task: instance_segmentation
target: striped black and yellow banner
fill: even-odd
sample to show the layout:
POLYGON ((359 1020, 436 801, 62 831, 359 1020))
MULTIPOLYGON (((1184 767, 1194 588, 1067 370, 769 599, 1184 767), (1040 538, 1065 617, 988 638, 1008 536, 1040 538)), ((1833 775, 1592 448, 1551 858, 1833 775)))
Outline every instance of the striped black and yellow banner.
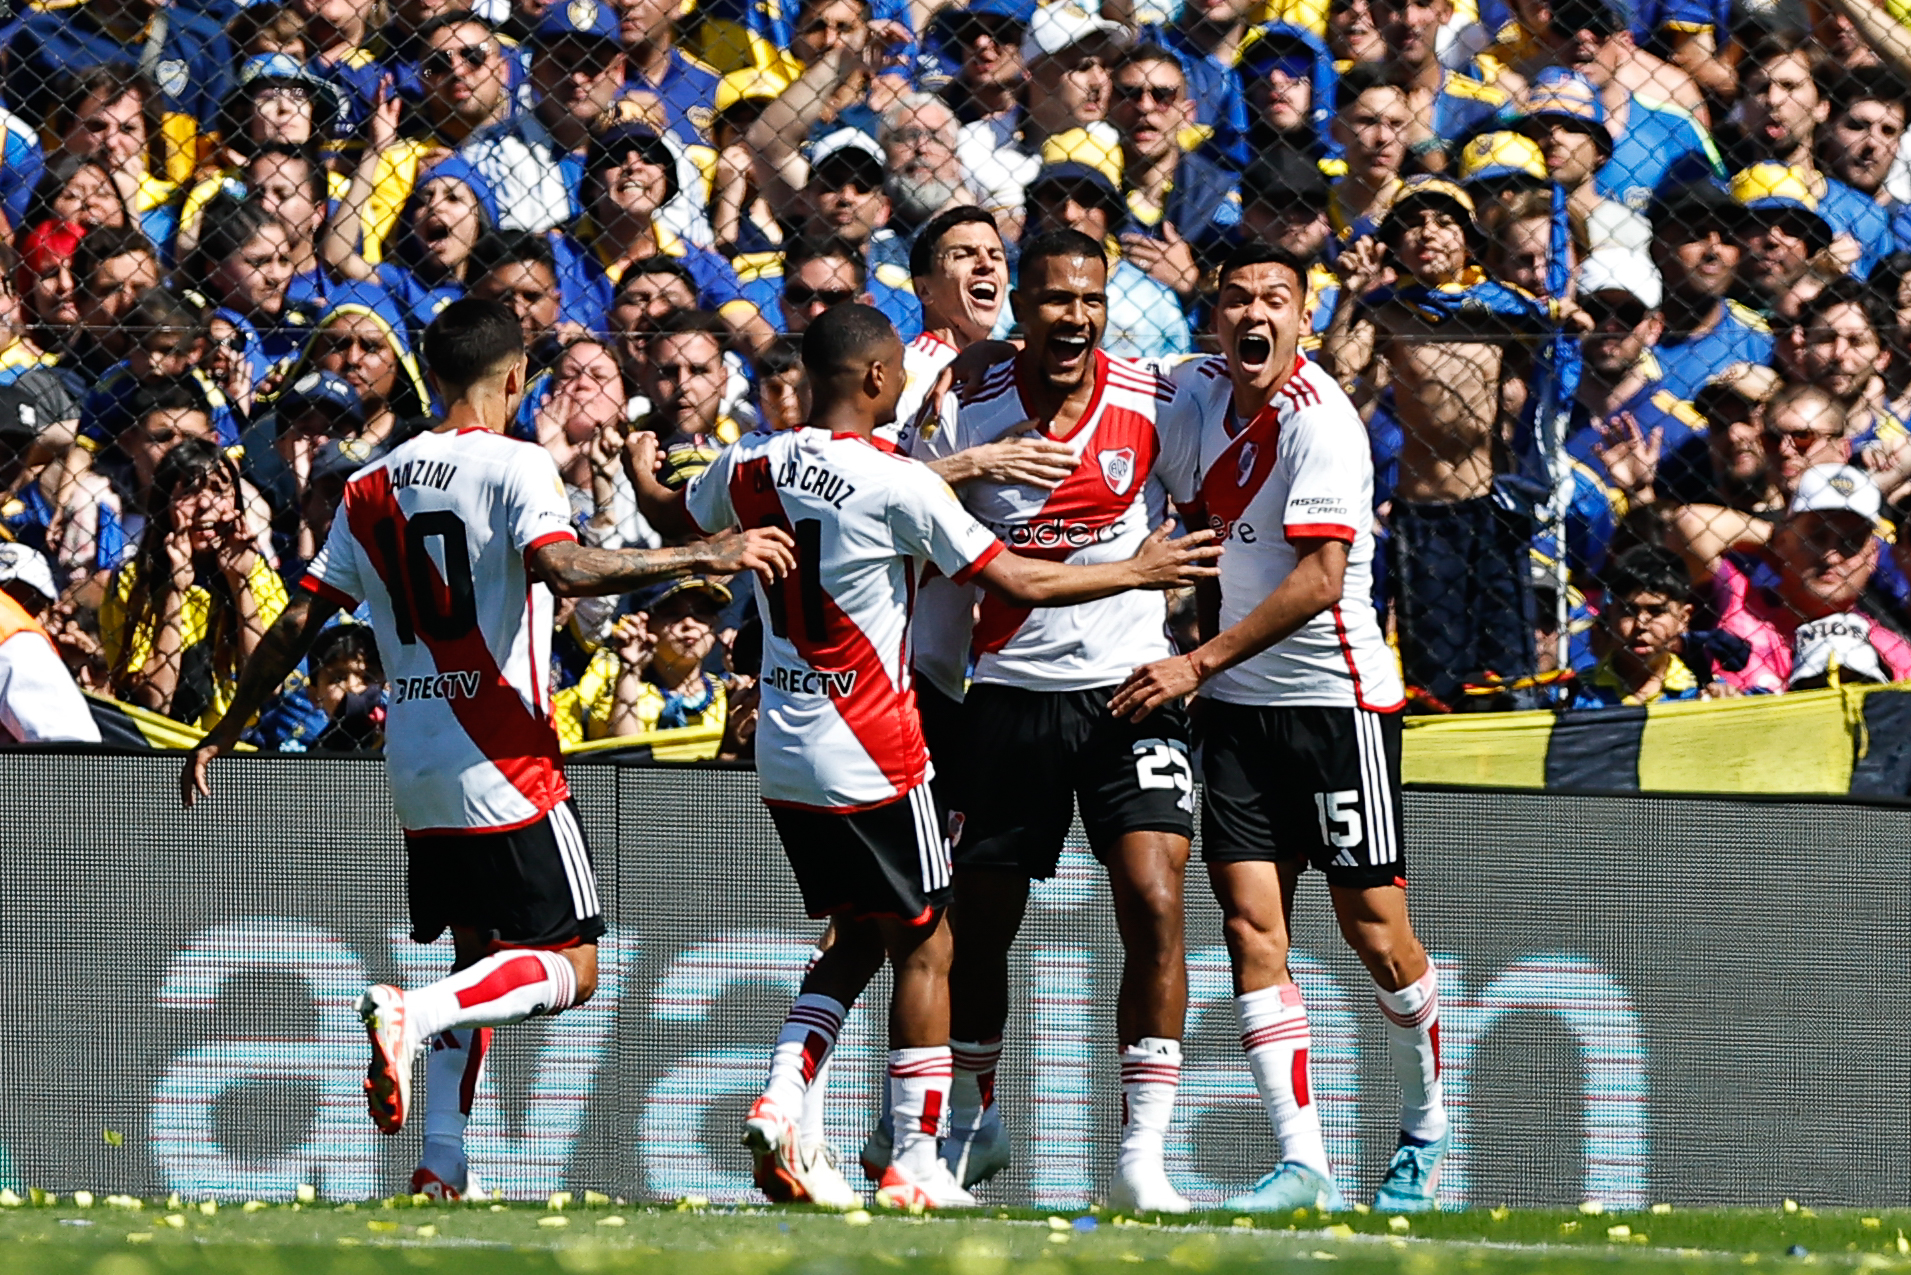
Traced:
POLYGON ((1564 713, 1536 712, 1408 718, 1403 749, 1403 777, 1407 783, 1590 791, 1911 796, 1911 683, 1892 686, 1857 686, 1765 696, 1564 713))

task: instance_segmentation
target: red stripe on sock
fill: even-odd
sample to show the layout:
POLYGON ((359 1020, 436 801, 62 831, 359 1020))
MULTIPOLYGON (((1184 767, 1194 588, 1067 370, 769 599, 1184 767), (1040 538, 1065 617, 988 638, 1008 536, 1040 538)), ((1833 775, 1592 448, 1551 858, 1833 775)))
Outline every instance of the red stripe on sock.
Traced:
POLYGON ((939 1089, 931 1089, 925 1094, 923 1112, 919 1126, 922 1133, 932 1136, 938 1135, 943 1109, 944 1093, 939 1089))
POLYGON ((806 1086, 812 1083, 833 1044, 832 1040, 820 1033, 812 1032, 805 1040, 802 1051, 801 1068, 802 1077, 806 1086))
POLYGON ((475 1093, 480 1077, 483 1063, 491 1044, 493 1028, 485 1027, 473 1030, 467 1050, 466 1064, 460 1083, 460 1109, 462 1114, 468 1117, 473 1109, 475 1093))
POLYGON ((505 961, 477 984, 456 993, 456 998, 461 1008, 469 1008, 499 999, 520 988, 545 981, 548 977, 544 963, 537 955, 527 954, 505 961))
POLYGON ((1437 1019, 1429 1028, 1429 1034, 1434 1060, 1434 1075, 1437 1080, 1441 1074, 1441 1065, 1440 1030, 1437 1019))
POLYGON ((1303 1049, 1295 1051, 1291 1065, 1290 1083, 1298 1106, 1303 1108, 1309 1105, 1311 1101, 1308 1064, 1308 1051, 1303 1049))

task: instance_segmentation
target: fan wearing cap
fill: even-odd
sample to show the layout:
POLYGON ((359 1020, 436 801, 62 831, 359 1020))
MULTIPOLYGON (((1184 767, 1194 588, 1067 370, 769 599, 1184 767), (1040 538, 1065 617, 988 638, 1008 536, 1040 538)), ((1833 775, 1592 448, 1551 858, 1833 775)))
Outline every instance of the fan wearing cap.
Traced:
POLYGON ((712 177, 710 213, 715 248, 730 260, 741 281, 773 265, 785 234, 760 186, 745 137, 763 109, 789 87, 788 82, 773 72, 751 68, 722 76, 714 95, 714 115, 711 132, 718 155, 712 177))
POLYGON ((1449 149, 1454 141, 1485 129, 1511 100, 1506 90, 1445 68, 1438 57, 1438 33, 1453 17, 1451 0, 1372 0, 1372 13, 1389 52, 1384 67, 1390 80, 1405 89, 1410 119, 1405 138, 1407 157, 1403 172, 1446 172, 1453 163, 1449 149))
POLYGON ((1731 194, 1747 211, 1739 233, 1743 251, 1737 274, 1749 299, 1775 319, 1796 319, 1804 303, 1824 286, 1825 280, 1844 273, 1832 232, 1806 182, 1793 170, 1777 162, 1764 162, 1735 174, 1730 185, 1731 194))
POLYGON ((1774 346, 1770 327, 1761 315, 1730 297, 1742 258, 1740 235, 1746 217, 1743 207, 1709 181, 1700 181, 1668 192, 1653 203, 1648 215, 1654 229, 1651 256, 1663 279, 1665 328, 1656 351, 1667 391, 1687 399, 1716 375, 1737 363, 1770 364, 1774 346))
POLYGON ((1784 505, 1771 480, 1764 435, 1765 406, 1779 386, 1778 372, 1762 365, 1736 364, 1722 371, 1694 395, 1693 406, 1707 422, 1707 431, 1676 448, 1664 449, 1653 486, 1659 499, 1670 505, 1705 504, 1745 512, 1779 509, 1784 505))
POLYGON ((385 64, 392 53, 380 24, 386 14, 371 0, 306 0, 296 6, 305 20, 303 31, 308 67, 343 90, 341 97, 341 133, 349 138, 372 108, 389 73, 385 64))
POLYGON ((707 760, 717 757, 724 742, 729 690, 724 680, 704 670, 704 663, 716 646, 718 626, 733 597, 727 585, 711 577, 694 575, 652 586, 632 596, 629 613, 618 620, 576 684, 553 696, 552 713, 561 739, 571 745, 589 740, 646 735, 654 731, 691 729, 710 733, 686 750, 670 754, 677 760, 707 760))
POLYGON ((1402 655, 1409 684, 1444 704, 1456 703, 1461 684, 1490 670, 1504 678, 1531 674, 1534 664, 1527 518, 1499 508, 1492 493, 1502 416, 1525 398, 1524 380, 1510 366, 1519 346, 1552 329, 1555 305, 1491 280, 1472 260, 1483 241, 1470 196, 1447 178, 1423 175, 1406 182, 1375 235, 1342 252, 1335 265, 1344 288, 1322 346, 1322 360, 1339 381, 1371 396, 1381 375, 1389 378, 1403 436, 1391 512, 1402 655), (1405 281, 1384 264, 1389 255, 1402 265, 1405 281))
MULTIPOLYGON (((189 187, 181 203, 176 251, 182 256, 193 248, 205 205, 216 195, 225 191, 243 199, 248 186, 245 170, 252 159, 268 146, 308 149, 314 157, 334 136, 344 111, 337 86, 305 69, 298 60, 281 52, 248 59, 240 69, 238 86, 221 106, 218 133, 221 140, 219 171, 189 187)), ((343 197, 350 183, 343 174, 331 176, 329 195, 343 197)))
POLYGON ((490 183, 465 159, 455 154, 420 172, 388 241, 376 261, 360 252, 361 210, 374 194, 370 173, 377 152, 374 145, 347 194, 328 223, 321 249, 329 265, 343 278, 381 285, 401 307, 408 329, 421 332, 440 308, 464 296, 473 249, 498 225, 498 210, 490 183))
MULTIPOLYGON (((775 331, 744 292, 730 263, 710 249, 695 245, 668 230, 658 218, 660 210, 677 196, 679 188, 674 155, 663 137, 642 124, 622 124, 609 129, 590 143, 580 195, 587 216, 578 229, 587 253, 579 275, 585 295, 579 299, 580 314, 607 315, 620 279, 633 263, 663 256, 680 263, 696 283, 698 308, 720 316, 734 337, 749 351, 766 349, 775 331)), ((583 321, 589 330, 603 327, 600 319, 583 321)))
POLYGON ((1546 175, 1567 190, 1569 212, 1593 253, 1608 247, 1643 252, 1650 242, 1652 227, 1642 214, 1601 191, 1599 179, 1607 170, 1615 143, 1600 96, 1590 83, 1577 74, 1546 75, 1518 97, 1513 128, 1539 145, 1546 175))
MULTIPOLYGON (((1099 349, 1123 358, 1164 357, 1192 352, 1192 335, 1181 303, 1167 284, 1144 272, 1126 254, 1107 253, 1112 264, 1106 283, 1106 323, 1099 349)), ((1119 225, 1126 209, 1112 181, 1099 169, 1080 163, 1062 163, 1045 167, 1028 189, 1028 223, 1024 242, 1062 230, 1077 231, 1107 245, 1112 228, 1119 225)))
POLYGON ((1322 260, 1333 234, 1330 216, 1331 192, 1317 163, 1288 148, 1257 155, 1241 176, 1242 223, 1237 233, 1241 242, 1259 241, 1279 248, 1308 263, 1306 307, 1311 314, 1311 330, 1301 337, 1301 348, 1311 354, 1320 348, 1320 336, 1331 322, 1339 297, 1339 279, 1322 260))
POLYGON ((1339 155, 1329 135, 1336 85, 1333 57, 1325 42, 1307 27, 1277 22, 1256 29, 1245 45, 1238 70, 1250 119, 1245 148, 1248 162, 1290 150, 1315 161, 1339 155))
POLYGON ((1721 139, 1735 171, 1766 162, 1777 162, 1794 170, 1815 203, 1815 211, 1828 224, 1839 243, 1836 252, 1842 264, 1863 278, 1892 248, 1889 214, 1874 199, 1817 169, 1816 158, 1820 136, 1832 107, 1813 67, 1818 51, 1806 38, 1777 34, 1759 39, 1744 58, 1744 87, 1738 123, 1721 129, 1721 139))
POLYGON ((1715 542, 1682 536, 1679 523, 1669 529, 1668 543, 1680 551, 1697 582, 1710 587, 1719 627, 1748 641, 1753 653, 1742 670, 1721 670, 1720 679, 1742 691, 1782 692, 1792 687, 1794 677, 1826 677, 1834 654, 1850 679, 1898 682, 1911 677, 1911 644, 1881 620, 1882 611, 1866 598, 1884 548, 1875 531, 1883 498, 1865 471, 1843 464, 1819 464, 1803 472, 1786 516, 1763 549, 1744 555, 1724 552, 1715 542))
POLYGON ((0 543, 0 743, 99 742, 101 737, 86 703, 44 625, 59 594, 44 556, 26 545, 0 543))
MULTIPOLYGON (((1589 255, 1575 273, 1576 297, 1593 324, 1581 340, 1581 372, 1566 449, 1576 460, 1600 467, 1610 451, 1621 443, 1652 449, 1656 455, 1675 451, 1706 430, 1706 420, 1687 402, 1664 389, 1658 363, 1650 351, 1664 327, 1660 306, 1664 290, 1657 270, 1644 255, 1609 249, 1589 255)), ((1639 499, 1651 484, 1638 488, 1614 477, 1614 484, 1639 499)))
POLYGON ((273 410, 245 433, 241 473, 266 499, 272 510, 271 526, 277 555, 288 576, 292 562, 303 563, 315 557, 325 535, 325 526, 312 527, 304 515, 304 505, 319 453, 329 443, 337 443, 342 456, 357 467, 374 459, 385 450, 381 444, 360 441, 366 418, 358 393, 341 375, 313 368, 284 389, 273 402, 273 410))

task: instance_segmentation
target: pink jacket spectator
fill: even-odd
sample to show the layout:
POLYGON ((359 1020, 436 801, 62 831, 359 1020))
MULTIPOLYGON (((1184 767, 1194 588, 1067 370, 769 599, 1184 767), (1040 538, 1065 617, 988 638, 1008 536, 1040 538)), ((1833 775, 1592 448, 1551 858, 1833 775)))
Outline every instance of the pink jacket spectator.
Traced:
MULTIPOLYGON (((1729 557, 1720 562, 1713 583, 1720 614, 1719 627, 1750 642, 1752 653, 1744 668, 1736 672, 1720 669, 1718 679, 1742 691, 1776 693, 1787 691, 1794 660, 1793 638, 1801 619, 1766 589, 1754 583, 1743 562, 1729 557)), ((1894 682, 1911 678, 1911 643, 1873 619, 1870 639, 1894 682)))

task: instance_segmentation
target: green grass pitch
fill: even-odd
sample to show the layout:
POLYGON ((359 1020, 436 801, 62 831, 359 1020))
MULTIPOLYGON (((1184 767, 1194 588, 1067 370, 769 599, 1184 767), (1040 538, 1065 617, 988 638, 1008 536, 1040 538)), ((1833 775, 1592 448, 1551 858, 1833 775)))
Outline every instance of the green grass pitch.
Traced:
POLYGON ((884 1275, 897 1269, 934 1275, 1118 1275, 1142 1266, 1215 1275, 1281 1269, 1432 1275, 1436 1272, 1660 1272, 1822 1267, 1844 1270, 1911 1269, 1911 1212, 1814 1212, 1796 1208, 1611 1212, 1482 1209, 1405 1218, 1362 1213, 1248 1219, 1216 1214, 1139 1224, 1100 1211, 1049 1215, 1020 1210, 926 1217, 646 1205, 576 1201, 563 1207, 477 1204, 411 1207, 409 1201, 206 1207, 176 1200, 77 1206, 70 1197, 0 1209, 0 1266, 10 1275, 163 1275, 196 1271, 217 1275, 375 1275, 440 1271, 453 1275, 524 1273, 683 1275, 884 1275))

